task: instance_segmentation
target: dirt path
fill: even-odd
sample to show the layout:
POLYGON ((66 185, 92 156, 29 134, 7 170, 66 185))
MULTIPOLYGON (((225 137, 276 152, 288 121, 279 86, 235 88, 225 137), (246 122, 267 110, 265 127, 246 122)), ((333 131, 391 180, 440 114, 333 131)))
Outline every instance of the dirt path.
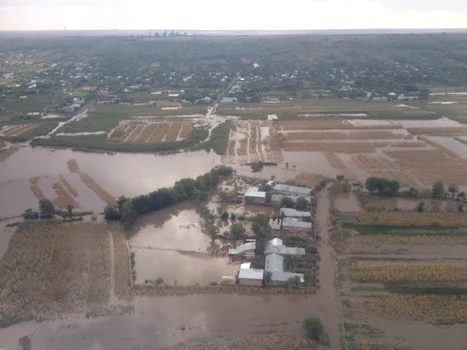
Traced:
POLYGON ((320 288, 317 293, 320 306, 320 317, 323 323, 325 329, 328 333, 330 340, 332 349, 340 349, 340 329, 342 322, 341 309, 340 302, 337 291, 335 287, 335 280, 336 268, 333 259, 333 249, 329 235, 330 201, 328 197, 327 187, 326 190, 321 191, 318 197, 317 219, 316 223, 319 234, 321 237, 321 241, 319 249, 321 257, 319 275, 320 288))

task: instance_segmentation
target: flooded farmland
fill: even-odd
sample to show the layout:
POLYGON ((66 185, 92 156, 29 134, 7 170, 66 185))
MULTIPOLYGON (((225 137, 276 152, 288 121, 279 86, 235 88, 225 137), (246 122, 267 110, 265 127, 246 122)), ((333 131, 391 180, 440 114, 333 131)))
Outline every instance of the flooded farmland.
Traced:
POLYGON ((158 188, 172 186, 174 182, 184 177, 195 177, 205 173, 220 162, 220 158, 213 153, 209 154, 204 152, 180 153, 166 156, 149 154, 101 154, 77 152, 69 150, 54 150, 39 148, 24 147, 3 161, 0 168, 0 196, 9 200, 2 200, 0 204, 0 217, 8 217, 22 214, 26 208, 38 209, 37 199, 30 189, 29 179, 33 177, 40 177, 38 184, 44 195, 54 198, 53 183, 57 181, 60 174, 64 174, 67 180, 75 187, 79 194, 77 200, 81 209, 101 212, 106 204, 99 198, 82 182, 77 174, 71 174, 67 166, 67 160, 76 159, 81 169, 89 175, 97 183, 115 197, 122 196, 134 196, 147 193, 158 188))
POLYGON ((404 210, 415 210, 420 201, 425 201, 425 210, 430 211, 440 211, 444 212, 451 211, 457 211, 458 202, 450 200, 436 199, 429 198, 429 199, 404 198, 396 197, 385 197, 371 196, 365 205, 365 208, 375 208, 391 210, 398 208, 404 210))

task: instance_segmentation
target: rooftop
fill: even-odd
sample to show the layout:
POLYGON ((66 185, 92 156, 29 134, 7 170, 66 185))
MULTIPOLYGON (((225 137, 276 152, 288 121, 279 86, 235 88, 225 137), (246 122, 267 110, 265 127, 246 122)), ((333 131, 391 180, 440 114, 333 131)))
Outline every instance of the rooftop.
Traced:
POLYGON ((251 269, 240 269, 239 272, 238 278, 241 279, 250 279, 261 280, 263 279, 264 271, 263 269, 253 269, 249 268, 251 269))
POLYGON ((271 254, 276 255, 274 254, 287 255, 305 255, 305 248, 289 247, 283 245, 283 241, 277 238, 275 238, 266 243, 266 244, 264 252, 267 256, 267 254, 271 254))
POLYGON ((266 196, 266 192, 261 191, 260 192, 258 187, 250 187, 246 192, 244 196, 246 197, 261 198, 265 198, 266 196))
POLYGON ((273 187, 275 191, 281 191, 293 193, 299 195, 309 195, 311 190, 310 188, 295 186, 283 184, 277 184, 273 187))
POLYGON ((265 272, 283 271, 284 258, 280 255, 274 253, 266 256, 265 263, 265 272))
POLYGON ((290 217, 284 217, 282 221, 282 227, 285 228, 293 228, 311 230, 312 228, 312 223, 310 222, 306 222, 290 217))
POLYGON ((281 208, 280 211, 281 216, 282 214, 286 217, 309 217, 311 216, 310 212, 304 211, 299 211, 294 209, 286 208, 281 208))

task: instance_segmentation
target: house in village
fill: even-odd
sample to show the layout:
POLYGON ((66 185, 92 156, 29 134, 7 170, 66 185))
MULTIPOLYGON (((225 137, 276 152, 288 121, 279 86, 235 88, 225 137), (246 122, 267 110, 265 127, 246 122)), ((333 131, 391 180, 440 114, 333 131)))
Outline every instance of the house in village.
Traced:
POLYGON ((250 187, 246 192, 244 196, 245 200, 245 203, 250 204, 256 204, 265 203, 266 199, 266 192, 264 191, 259 191, 259 187, 250 187))
POLYGON ((267 278, 268 285, 283 285, 288 283, 289 279, 296 278, 302 283, 304 283, 304 275, 302 274, 284 271, 284 256, 305 256, 305 248, 289 247, 283 245, 283 241, 278 238, 274 238, 266 243, 264 252, 266 256, 264 269, 251 269, 251 263, 245 263, 241 264, 238 273, 238 280, 240 285, 253 286, 262 286, 263 282, 263 279, 267 278))

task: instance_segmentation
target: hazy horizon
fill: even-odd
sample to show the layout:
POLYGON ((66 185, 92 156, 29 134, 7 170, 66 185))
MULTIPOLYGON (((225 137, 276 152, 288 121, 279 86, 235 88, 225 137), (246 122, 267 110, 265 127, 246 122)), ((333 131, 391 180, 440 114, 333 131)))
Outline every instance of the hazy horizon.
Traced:
POLYGON ((349 30, 361 28, 372 29, 384 28, 389 29, 421 29, 425 28, 440 29, 455 29, 464 27, 467 22, 467 2, 463 0, 445 0, 441 2, 433 0, 291 0, 284 6, 273 6, 268 2, 239 0, 233 4, 221 5, 213 0, 166 2, 157 3, 145 0, 4 0, 0 4, 0 30, 62 30, 65 25, 70 30, 111 30, 115 28, 122 30, 144 30, 138 28, 192 28, 188 30, 324 30, 345 28, 349 30))

